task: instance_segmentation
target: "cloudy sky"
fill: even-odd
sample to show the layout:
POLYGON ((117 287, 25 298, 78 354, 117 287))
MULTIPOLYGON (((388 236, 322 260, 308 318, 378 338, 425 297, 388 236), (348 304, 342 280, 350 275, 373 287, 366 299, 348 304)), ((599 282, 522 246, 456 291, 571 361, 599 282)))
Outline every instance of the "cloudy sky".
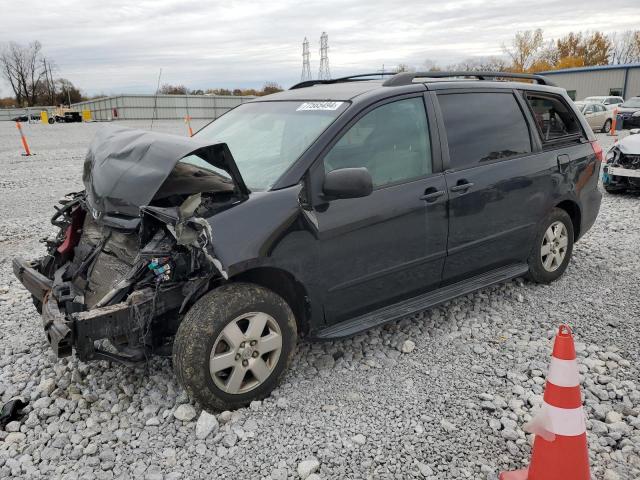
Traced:
MULTIPOLYGON (((275 81, 286 87, 299 80, 301 69, 301 43, 305 36, 310 40, 312 76, 317 74, 319 63, 319 36, 325 30, 329 35, 331 75, 375 71, 402 63, 418 66, 428 59, 446 65, 474 56, 502 55, 501 44, 510 42, 517 30, 542 28, 548 40, 574 30, 598 30, 609 32, 640 28, 640 0, 617 0, 613 3, 600 0, 342 0, 213 1, 209 0, 25 0, 18 2, 1 1, 0 43, 12 40, 24 43, 37 39, 42 42, 46 54, 57 63, 58 75, 69 79, 87 93, 150 93, 154 91, 159 69, 162 68, 162 82, 183 84, 190 88, 225 87, 260 87, 266 81, 275 81)), ((10 95, 8 84, 0 82, 0 96, 10 95)))

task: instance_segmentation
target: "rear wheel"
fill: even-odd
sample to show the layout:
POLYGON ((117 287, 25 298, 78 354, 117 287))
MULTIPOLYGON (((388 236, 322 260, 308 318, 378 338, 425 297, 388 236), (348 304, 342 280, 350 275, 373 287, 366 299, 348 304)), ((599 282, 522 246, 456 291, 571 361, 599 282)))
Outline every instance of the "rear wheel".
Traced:
POLYGON ((187 313, 178 330, 174 343, 173 360, 177 376, 191 397, 197 400, 205 408, 211 410, 233 409, 245 406, 253 400, 264 398, 276 387, 291 361, 297 340, 297 330, 294 316, 289 306, 280 296, 261 286, 245 283, 236 283, 217 288, 200 299, 187 313))
POLYGON ((549 283, 560 277, 567 268, 572 252, 574 240, 574 233, 573 224, 567 212, 558 208, 554 208, 541 224, 528 260, 529 268, 529 278, 538 283, 549 283))
POLYGON ((604 124, 601 131, 604 133, 609 133, 611 129, 612 123, 611 119, 607 119, 604 124))

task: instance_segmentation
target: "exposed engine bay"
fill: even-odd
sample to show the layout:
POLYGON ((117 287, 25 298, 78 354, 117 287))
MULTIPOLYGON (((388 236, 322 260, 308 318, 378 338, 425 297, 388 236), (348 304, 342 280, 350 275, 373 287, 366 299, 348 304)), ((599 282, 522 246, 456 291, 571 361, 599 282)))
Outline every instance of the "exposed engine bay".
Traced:
POLYGON ((231 154, 225 144, 199 145, 191 139, 125 129, 109 129, 96 138, 89 151, 84 167, 85 191, 70 194, 61 200, 51 221, 59 230, 55 237, 44 239, 48 254, 32 263, 14 258, 14 272, 31 292, 37 308, 41 311, 47 338, 58 356, 68 356, 74 348, 81 360, 100 358, 128 362, 144 360, 148 353, 170 352, 170 340, 179 325, 181 314, 206 291, 227 279, 227 273, 215 253, 214 233, 206 219, 245 199, 246 190, 235 168, 231 154), (103 339, 109 340, 117 352, 96 344, 103 339))
POLYGON ((603 183, 608 190, 615 190, 636 189, 640 188, 640 130, 634 130, 630 136, 626 137, 612 147, 607 155, 607 161, 603 171, 603 183))

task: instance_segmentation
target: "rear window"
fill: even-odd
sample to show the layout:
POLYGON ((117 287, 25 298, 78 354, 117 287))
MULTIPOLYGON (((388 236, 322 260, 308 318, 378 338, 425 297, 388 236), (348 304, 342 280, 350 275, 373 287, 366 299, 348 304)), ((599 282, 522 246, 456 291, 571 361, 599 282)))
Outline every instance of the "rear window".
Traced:
POLYGON ((550 95, 544 95, 533 92, 526 92, 525 95, 531 107, 534 118, 543 142, 553 141, 575 136, 581 134, 581 129, 579 123, 572 110, 558 97, 550 95))
POLYGON ((526 154, 531 152, 530 134, 525 119, 516 99, 511 92, 499 93, 481 93, 439 94, 438 98, 445 125, 450 157, 450 168, 455 169, 468 168, 489 162, 526 154))

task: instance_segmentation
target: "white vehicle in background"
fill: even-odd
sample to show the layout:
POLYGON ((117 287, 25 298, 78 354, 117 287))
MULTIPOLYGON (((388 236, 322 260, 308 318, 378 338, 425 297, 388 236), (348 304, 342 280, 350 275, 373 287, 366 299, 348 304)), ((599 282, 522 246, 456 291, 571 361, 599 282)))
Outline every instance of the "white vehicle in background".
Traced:
POLYGON ((619 96, 590 96, 581 101, 587 103, 592 103, 604 105, 608 110, 612 110, 616 108, 620 104, 624 102, 623 98, 619 96))
POLYGON ((613 110, 608 110, 604 105, 597 103, 590 103, 582 101, 580 102, 574 102, 575 104, 583 115, 594 132, 600 132, 607 133, 611 130, 614 114, 613 110))

